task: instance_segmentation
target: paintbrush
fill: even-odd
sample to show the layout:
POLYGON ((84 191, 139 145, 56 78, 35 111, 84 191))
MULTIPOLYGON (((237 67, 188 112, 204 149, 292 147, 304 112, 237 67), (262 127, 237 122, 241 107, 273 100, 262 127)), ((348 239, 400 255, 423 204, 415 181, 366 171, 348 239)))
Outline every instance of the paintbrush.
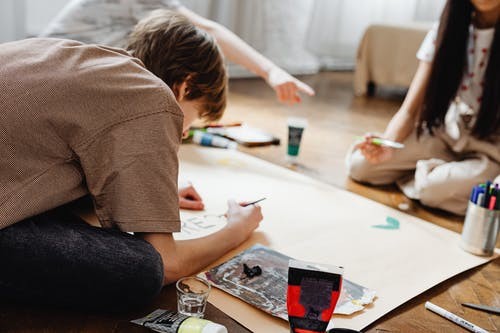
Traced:
POLYGON ((252 202, 243 204, 242 206, 241 204, 242 207, 246 207, 250 205, 253 205, 262 201, 266 199, 266 197, 265 197, 263 198, 262 198, 252 202))
MULTIPOLYGON (((266 199, 266 197, 259 199, 252 202, 246 203, 241 205, 242 207, 246 207, 252 205, 253 205, 262 201, 266 199)), ((223 216, 227 217, 226 213, 217 215, 219 217, 223 217, 223 216)))

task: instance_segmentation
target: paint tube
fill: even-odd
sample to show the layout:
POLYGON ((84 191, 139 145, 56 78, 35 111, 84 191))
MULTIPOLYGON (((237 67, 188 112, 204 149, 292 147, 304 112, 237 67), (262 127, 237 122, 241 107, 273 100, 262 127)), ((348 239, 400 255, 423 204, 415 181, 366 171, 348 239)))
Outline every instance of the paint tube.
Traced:
POLYGON ((308 333, 325 332, 336 305, 339 298, 342 285, 342 276, 343 270, 341 267, 312 263, 290 259, 289 264, 287 298, 287 306, 289 321, 292 333, 308 333))
POLYGON ((130 321, 131 322, 148 328, 156 332, 165 333, 228 333, 227 329, 223 326, 210 321, 195 317, 191 317, 178 313, 166 310, 158 309, 151 313, 145 317, 130 321))
POLYGON ((235 149, 237 148, 237 143, 226 138, 217 135, 197 130, 193 134, 193 142, 197 143, 203 146, 220 147, 220 148, 235 149))
POLYGON ((291 117, 288 120, 288 143, 287 154, 289 162, 295 162, 298 155, 302 136, 304 130, 307 126, 307 119, 303 118, 291 117))

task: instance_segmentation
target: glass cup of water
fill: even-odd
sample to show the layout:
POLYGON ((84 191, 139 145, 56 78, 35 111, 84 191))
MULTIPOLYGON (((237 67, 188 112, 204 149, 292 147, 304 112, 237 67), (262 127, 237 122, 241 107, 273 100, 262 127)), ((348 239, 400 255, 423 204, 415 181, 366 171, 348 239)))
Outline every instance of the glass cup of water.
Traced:
POLYGON ((185 315, 203 318, 208 297, 211 287, 208 281, 199 277, 193 276, 191 277, 185 277, 178 280, 176 284, 178 312, 185 315))

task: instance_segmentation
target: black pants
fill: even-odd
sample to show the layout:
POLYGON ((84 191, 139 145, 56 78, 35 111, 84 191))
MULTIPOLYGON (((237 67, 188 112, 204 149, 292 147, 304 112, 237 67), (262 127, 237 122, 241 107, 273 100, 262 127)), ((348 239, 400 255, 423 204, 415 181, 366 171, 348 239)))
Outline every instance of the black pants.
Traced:
POLYGON ((159 294, 163 281, 163 265, 160 255, 149 243, 126 233, 116 230, 103 229, 91 226, 78 218, 65 213, 61 210, 54 210, 25 220, 0 230, 0 299, 15 302, 35 304, 44 304, 90 310, 121 311, 130 310, 146 304, 159 294))

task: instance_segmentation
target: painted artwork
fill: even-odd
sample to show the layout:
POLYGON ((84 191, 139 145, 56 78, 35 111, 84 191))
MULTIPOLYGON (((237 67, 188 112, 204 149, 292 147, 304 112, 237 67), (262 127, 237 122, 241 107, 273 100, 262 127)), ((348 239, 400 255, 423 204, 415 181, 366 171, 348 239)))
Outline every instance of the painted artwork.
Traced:
POLYGON ((374 225, 371 227, 375 228, 389 230, 398 230, 400 227, 400 223, 396 218, 389 216, 387 216, 386 219, 386 224, 378 225, 374 225))
MULTIPOLYGON (((286 297, 288 274, 288 263, 291 258, 261 245, 257 244, 222 264, 202 274, 216 287, 271 315, 287 320, 286 297), (251 274, 256 271, 260 274, 251 274)), ((348 315, 363 309, 365 305, 373 302, 376 292, 346 279, 344 279, 340 298, 335 309, 335 314, 348 315)))

